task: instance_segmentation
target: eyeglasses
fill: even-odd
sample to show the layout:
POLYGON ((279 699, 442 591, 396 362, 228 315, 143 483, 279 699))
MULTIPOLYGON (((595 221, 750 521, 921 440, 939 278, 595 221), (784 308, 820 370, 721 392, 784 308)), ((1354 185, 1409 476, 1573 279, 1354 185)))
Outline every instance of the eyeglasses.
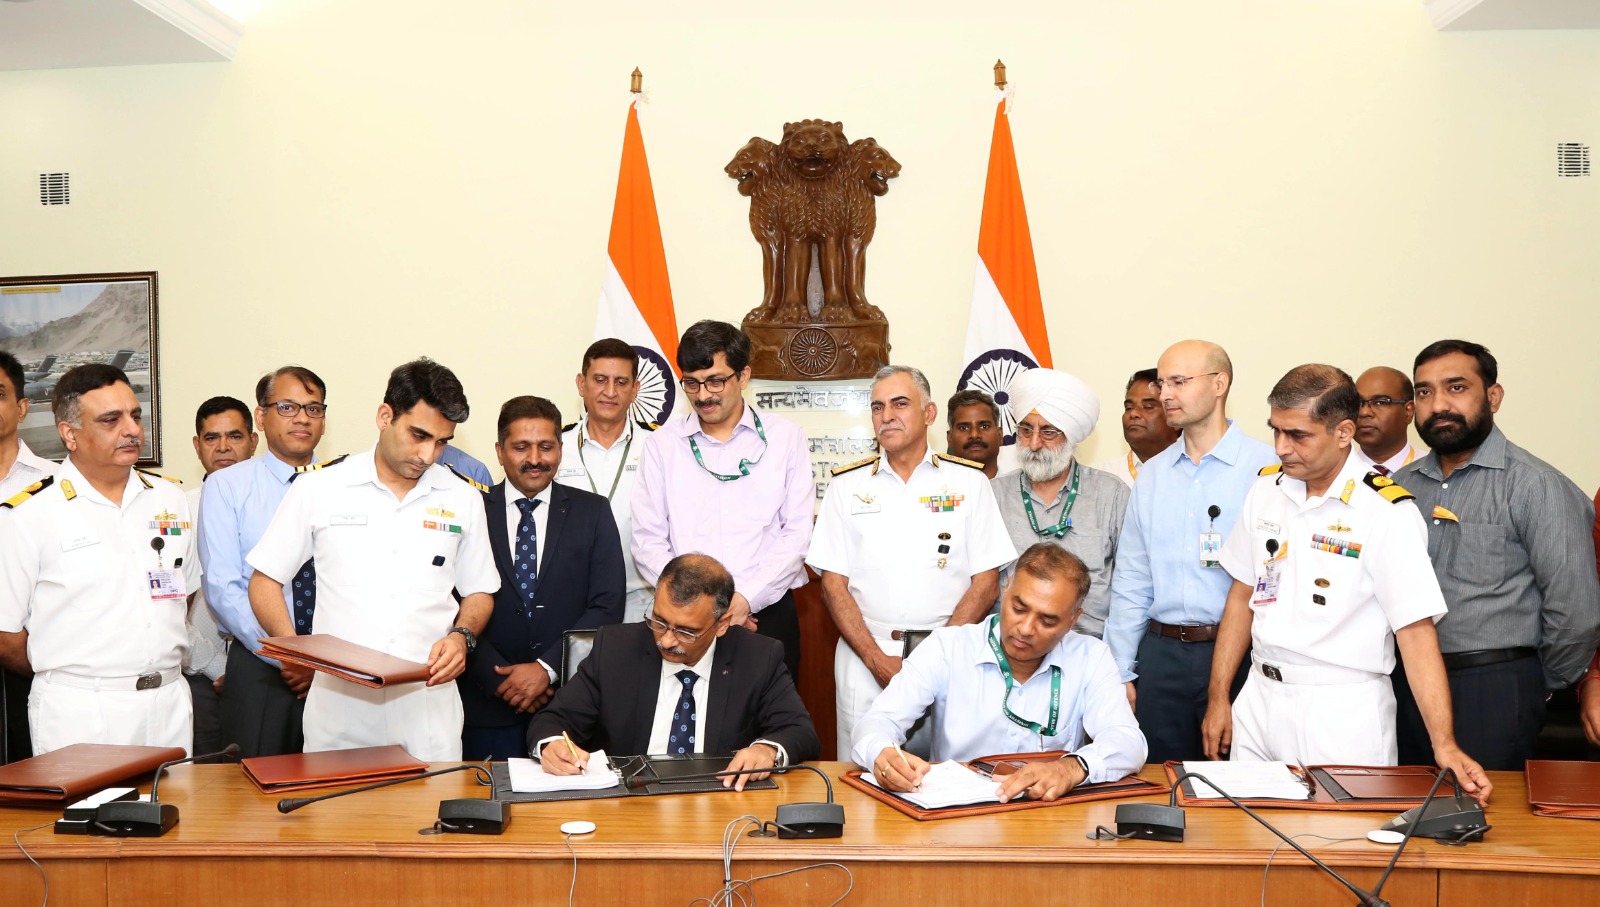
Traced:
POLYGON ((651 614, 645 617, 644 621, 655 635, 659 635, 670 631, 680 642, 693 643, 700 639, 706 631, 695 632, 681 629, 667 624, 651 614))
POLYGON ((1360 407, 1371 407, 1375 409, 1401 405, 1410 402, 1409 399, 1397 399, 1381 395, 1368 398, 1360 398, 1360 407))
POLYGON ((1030 440, 1036 435, 1046 443, 1053 443, 1065 437, 1066 433, 1052 426, 1047 426, 1036 429, 1030 425, 1023 423, 1017 425, 1015 430, 1018 440, 1030 440))
POLYGON ((1220 371, 1191 376, 1172 376, 1165 379, 1158 379, 1152 382, 1158 391, 1169 387, 1174 390, 1180 390, 1189 382, 1198 378, 1212 377, 1220 374, 1220 371))
POLYGON ((703 385, 711 393, 721 392, 729 381, 733 380, 736 376, 734 373, 719 377, 709 377, 702 381, 691 378, 683 378, 680 383, 685 392, 692 395, 697 393, 703 385))
POLYGON ((324 418, 328 406, 321 403, 312 403, 302 404, 291 401, 284 400, 266 404, 268 408, 275 410, 277 414, 286 418, 293 417, 303 409, 309 418, 316 419, 324 418))

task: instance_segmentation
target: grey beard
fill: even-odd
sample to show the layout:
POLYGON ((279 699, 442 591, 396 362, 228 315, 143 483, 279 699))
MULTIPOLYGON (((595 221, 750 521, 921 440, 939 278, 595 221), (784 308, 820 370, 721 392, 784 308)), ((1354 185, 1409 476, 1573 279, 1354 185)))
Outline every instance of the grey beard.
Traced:
POLYGON ((1019 463, 1024 474, 1031 482, 1039 483, 1053 480, 1065 473, 1072 465, 1074 450, 1072 443, 1069 440, 1056 449, 1042 448, 1036 451, 1025 448, 1019 451, 1019 463))

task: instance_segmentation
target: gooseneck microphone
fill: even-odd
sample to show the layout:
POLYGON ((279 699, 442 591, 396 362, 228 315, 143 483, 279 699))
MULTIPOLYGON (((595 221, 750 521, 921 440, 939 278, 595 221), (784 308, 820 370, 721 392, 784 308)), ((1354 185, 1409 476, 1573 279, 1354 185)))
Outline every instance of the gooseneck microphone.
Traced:
POLYGON ((826 774, 814 766, 802 762, 781 767, 745 769, 677 776, 663 780, 641 779, 642 769, 624 782, 628 790, 637 790, 655 783, 669 784, 678 782, 708 780, 754 774, 783 774, 799 769, 811 771, 821 777, 825 785, 827 796, 826 803, 805 803, 783 804, 778 806, 773 824, 777 827, 779 838, 828 838, 841 837, 845 818, 843 807, 834 802, 831 781, 826 774))
POLYGON ((280 799, 277 804, 278 812, 286 814, 314 803, 386 787, 459 771, 472 771, 477 772, 480 784, 492 784, 492 778, 485 764, 469 763, 447 768, 374 783, 354 788, 313 797, 280 799))
MULTIPOLYGON (((493 799, 491 790, 491 798, 460 798, 441 800, 434 831, 442 833, 501 834, 511 819, 509 801, 493 799)), ((396 779, 392 779, 345 790, 313 797, 280 799, 276 807, 280 813, 288 813, 313 803, 459 771, 474 771, 481 785, 492 785, 492 775, 486 762, 464 764, 396 779)))
MULTIPOLYGON (((158 802, 158 793, 160 778, 163 771, 171 766, 198 760, 237 756, 239 749, 238 744, 231 744, 223 750, 216 753, 187 757, 162 763, 156 770, 149 799, 118 801, 103 804, 97 809, 87 828, 92 835, 158 837, 179 823, 179 811, 175 805, 158 802)), ((158 538, 152 541, 152 547, 158 549, 162 546, 154 544, 158 538)))

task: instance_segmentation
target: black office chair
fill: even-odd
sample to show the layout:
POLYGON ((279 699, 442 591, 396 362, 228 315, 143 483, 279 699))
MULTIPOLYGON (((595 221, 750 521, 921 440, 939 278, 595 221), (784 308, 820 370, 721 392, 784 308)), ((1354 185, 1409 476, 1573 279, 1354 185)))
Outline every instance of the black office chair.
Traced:
POLYGON ((563 636, 560 675, 563 684, 567 683, 575 674, 579 666, 590 653, 593 647, 597 631, 593 629, 572 629, 564 632, 563 636))
MULTIPOLYGON (((931 704, 928 711, 912 725, 908 732, 907 739, 902 748, 924 760, 931 760, 931 749, 933 741, 934 713, 931 704)), ((903 644, 902 658, 908 658, 914 649, 924 641, 932 631, 928 630, 903 630, 897 632, 903 644)))

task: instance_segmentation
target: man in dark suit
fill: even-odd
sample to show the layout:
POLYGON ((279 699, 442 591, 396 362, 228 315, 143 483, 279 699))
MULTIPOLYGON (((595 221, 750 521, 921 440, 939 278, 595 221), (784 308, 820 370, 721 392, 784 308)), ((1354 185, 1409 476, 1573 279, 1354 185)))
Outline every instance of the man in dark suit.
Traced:
MULTIPOLYGON (((727 770, 778 767, 817 758, 821 749, 819 739, 785 665, 783 643, 732 625, 730 609, 735 587, 731 574, 711 556, 687 553, 671 559, 659 577, 653 609, 643 622, 604 627, 573 679, 559 690, 549 707, 535 715, 528 730, 528 746, 551 774, 575 774, 588 763, 588 749, 605 749, 615 755, 735 752, 727 770)), ((725 778, 725 785, 742 790, 746 780, 765 778, 766 774, 725 778)))
POLYGON ((492 549, 501 580, 493 614, 468 663, 465 682, 458 684, 464 707, 463 759, 477 760, 525 755, 528 718, 549 700, 558 681, 563 631, 597 627, 622 620, 625 587, 622 548, 614 518, 605 497, 552 482, 561 462, 561 416, 556 406, 544 398, 521 396, 504 403, 499 416, 496 454, 507 478, 485 493, 485 509, 492 549))

